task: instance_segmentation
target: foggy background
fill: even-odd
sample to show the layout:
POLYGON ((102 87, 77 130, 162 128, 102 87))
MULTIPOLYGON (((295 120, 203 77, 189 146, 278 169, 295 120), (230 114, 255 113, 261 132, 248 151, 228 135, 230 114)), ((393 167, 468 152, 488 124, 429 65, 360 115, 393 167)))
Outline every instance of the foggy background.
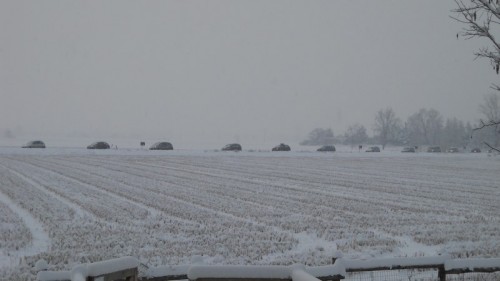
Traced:
POLYGON ((486 43, 479 40, 457 40, 456 35, 464 27, 448 17, 455 6, 453 0, 397 1, 217 1, 0 1, 0 145, 22 144, 29 139, 65 139, 67 145, 85 143, 89 140, 131 140, 134 144, 141 140, 170 140, 175 146, 208 144, 219 147, 234 140, 248 146, 278 142, 300 142, 313 128, 332 128, 337 136, 353 123, 362 123, 371 132, 376 111, 390 106, 403 121, 421 108, 434 108, 444 116, 474 122, 481 117, 478 108, 484 94, 492 92, 488 86, 498 78, 485 60, 474 61, 473 52, 486 43))

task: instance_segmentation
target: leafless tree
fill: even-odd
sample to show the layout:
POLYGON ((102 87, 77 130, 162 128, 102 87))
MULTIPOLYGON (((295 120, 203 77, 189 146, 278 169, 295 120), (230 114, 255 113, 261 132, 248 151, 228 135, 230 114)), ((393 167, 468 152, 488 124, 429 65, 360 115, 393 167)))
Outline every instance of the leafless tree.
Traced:
POLYGON ((484 97, 483 103, 479 107, 480 112, 483 114, 485 119, 480 119, 480 126, 474 130, 487 130, 488 139, 485 143, 489 148, 500 152, 499 148, 500 142, 500 110, 499 95, 496 93, 492 93, 484 97))
POLYGON ((308 138, 300 143, 300 145, 329 145, 333 144, 335 140, 334 135, 332 129, 328 128, 329 129, 316 128, 309 133, 308 138))
POLYGON ((398 130, 401 125, 401 121, 397 118, 395 113, 392 108, 388 107, 389 108, 379 110, 376 115, 375 118, 374 131, 377 133, 383 149, 384 149, 388 142, 392 141, 396 138, 396 134, 398 130))
POLYGON ((355 124, 350 126, 349 126, 345 134, 345 141, 349 144, 350 144, 352 149, 355 145, 360 145, 367 141, 368 137, 366 130, 366 129, 363 125, 359 124, 355 124))
MULTIPOLYGON (((461 23, 465 24, 464 30, 456 35, 461 36, 467 39, 478 38, 484 38, 488 40, 490 47, 487 46, 479 49, 475 54, 477 58, 485 58, 489 59, 494 71, 499 73, 500 57, 500 45, 495 36, 500 28, 500 5, 498 0, 470 0, 466 1, 462 0, 454 0, 457 5, 457 9, 452 10, 458 16, 452 16, 452 18, 461 23)), ((493 84, 494 89, 500 90, 499 86, 493 84)))
POLYGON ((479 106, 480 112, 485 115, 486 120, 499 120, 500 118, 500 107, 499 98, 498 94, 494 93, 491 93, 491 94, 484 96, 484 103, 479 106))
MULTIPOLYGON (((500 42, 496 37, 500 32, 500 0, 454 0, 458 7, 452 11, 457 15, 451 17, 465 25, 463 31, 457 34, 457 38, 461 36, 467 39, 478 38, 484 38, 489 42, 487 46, 479 49, 475 54, 477 58, 485 58, 489 60, 494 71, 499 75, 500 67, 500 42)), ((483 114, 487 117, 486 121, 480 120, 481 125, 474 130, 481 130, 485 128, 491 129, 495 133, 494 143, 492 144, 485 142, 486 145, 492 149, 500 153, 498 136, 499 132, 500 119, 498 115, 494 116, 488 116, 484 110, 489 111, 488 107, 489 102, 487 97, 484 104, 480 108, 483 114)), ((492 84, 491 88, 500 92, 500 86, 496 84, 492 84)), ((498 97, 496 97, 497 107, 498 109, 498 97)))
POLYGON ((437 110, 433 109, 421 109, 409 117, 407 123, 407 127, 410 143, 415 144, 432 145, 436 145, 440 144, 441 133, 443 126, 443 119, 441 115, 437 110))
POLYGON ((443 130, 441 141, 442 146, 449 147, 463 147, 467 146, 470 142, 470 132, 467 131, 464 123, 456 118, 448 118, 445 123, 443 130))

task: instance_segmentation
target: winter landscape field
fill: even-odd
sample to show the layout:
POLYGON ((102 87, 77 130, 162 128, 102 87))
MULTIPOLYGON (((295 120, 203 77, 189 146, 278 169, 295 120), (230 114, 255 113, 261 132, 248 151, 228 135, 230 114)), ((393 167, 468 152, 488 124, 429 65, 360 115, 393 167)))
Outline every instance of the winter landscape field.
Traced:
POLYGON ((395 150, 372 154, 355 152, 318 153, 314 152, 247 152, 181 151, 159 152, 136 150, 87 151, 83 149, 63 149, 27 150, 5 148, 0 151, 0 280, 33 280, 36 273, 32 265, 41 258, 48 261, 50 270, 69 270, 74 264, 98 261, 127 255, 137 257, 144 265, 153 266, 188 263, 192 255, 204 255, 210 264, 238 264, 277 265, 299 263, 310 265, 329 264, 334 253, 340 251, 347 257, 355 259, 386 257, 416 257, 448 254, 455 258, 500 256, 500 157, 484 153, 434 154, 425 153, 403 154, 395 150))

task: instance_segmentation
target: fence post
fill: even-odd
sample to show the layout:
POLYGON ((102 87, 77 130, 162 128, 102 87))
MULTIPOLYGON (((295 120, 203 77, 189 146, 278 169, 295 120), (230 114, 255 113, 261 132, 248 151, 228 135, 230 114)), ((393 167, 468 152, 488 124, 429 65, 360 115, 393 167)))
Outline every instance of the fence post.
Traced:
POLYGON ((438 269, 438 277, 440 281, 446 281, 446 273, 444 265, 441 265, 438 269))
POLYGON ((333 253, 332 260, 332 264, 335 264, 336 260, 340 258, 343 258, 343 253, 339 251, 337 251, 333 253))

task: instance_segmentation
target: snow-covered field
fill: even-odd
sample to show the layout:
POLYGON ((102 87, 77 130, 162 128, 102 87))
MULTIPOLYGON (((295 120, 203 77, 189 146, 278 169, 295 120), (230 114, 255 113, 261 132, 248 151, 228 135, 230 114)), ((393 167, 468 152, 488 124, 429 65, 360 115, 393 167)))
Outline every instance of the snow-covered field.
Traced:
POLYGON ((129 150, 88 151, 84 149, 64 149, 26 150, 0 147, 0 280, 33 279, 35 272, 32 265, 40 258, 48 260, 50 270, 67 269, 78 263, 89 262, 129 255, 150 266, 187 263, 192 255, 205 255, 211 264, 284 264, 301 263, 309 265, 329 264, 334 251, 342 251, 347 258, 431 256, 444 253, 456 257, 500 257, 500 157, 489 157, 485 154, 403 154, 393 151, 379 153, 251 152, 163 151, 129 150))

